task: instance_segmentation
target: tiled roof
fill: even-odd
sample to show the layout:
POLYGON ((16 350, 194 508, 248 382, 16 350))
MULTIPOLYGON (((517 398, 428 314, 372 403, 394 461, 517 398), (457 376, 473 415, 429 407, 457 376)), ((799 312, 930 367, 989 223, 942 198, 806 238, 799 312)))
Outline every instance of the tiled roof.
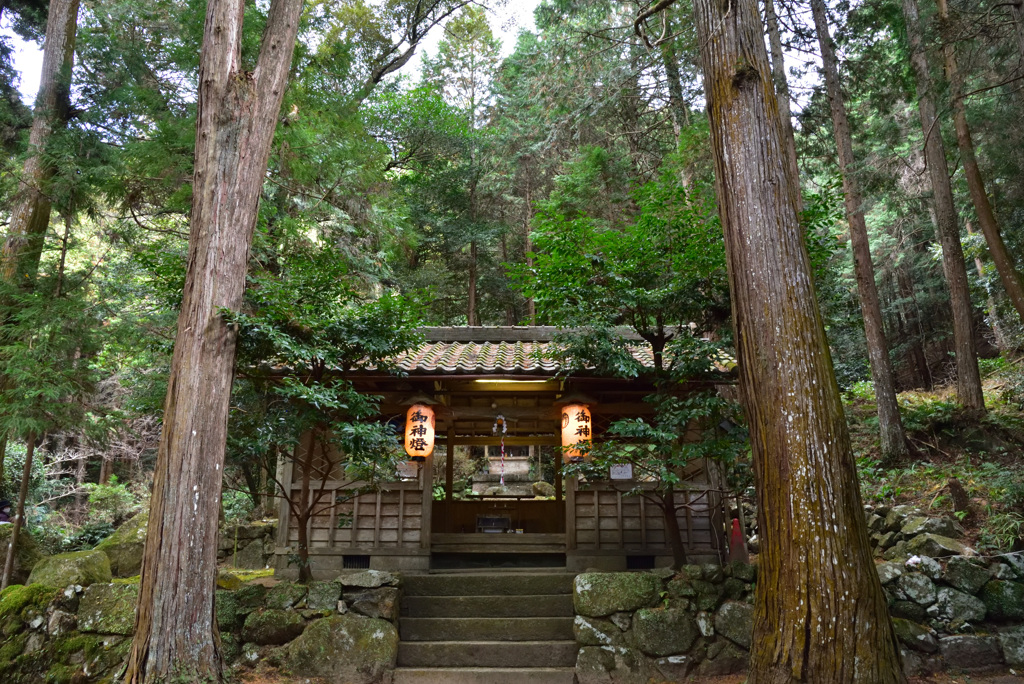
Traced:
MULTIPOLYGON (((548 354, 556 328, 547 326, 529 327, 523 326, 489 327, 429 328, 424 329, 426 341, 418 348, 400 356, 396 362, 405 371, 414 374, 508 374, 555 375, 559 369, 559 362, 548 354)), ((629 343, 635 358, 648 367, 653 367, 653 357, 648 344, 633 336, 629 343)))

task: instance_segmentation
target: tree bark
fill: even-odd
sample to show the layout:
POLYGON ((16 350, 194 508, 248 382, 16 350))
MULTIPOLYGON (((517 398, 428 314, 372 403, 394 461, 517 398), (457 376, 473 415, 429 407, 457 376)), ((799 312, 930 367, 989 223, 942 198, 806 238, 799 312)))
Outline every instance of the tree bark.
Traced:
POLYGON ((759 504, 759 524, 763 536, 749 679, 750 684, 809 682, 816 684, 886 684, 904 681, 898 647, 872 557, 847 429, 797 214, 797 187, 787 168, 784 137, 755 0, 694 0, 711 132, 719 211, 725 238, 742 398, 750 428, 759 504))
POLYGON ((24 525, 25 507, 31 474, 35 445, 35 433, 29 433, 26 442, 26 454, 20 486, 15 518, 9 540, 2 578, 0 578, 0 591, 8 587, 12 577, 19 539, 21 530, 24 525))
POLYGON ((932 93, 932 84, 923 42, 917 0, 903 0, 903 9, 911 51, 911 63, 915 74, 921 124, 924 137, 924 152, 933 192, 933 202, 937 232, 942 249, 944 274, 950 293, 953 322, 957 377, 957 400, 964 408, 974 411, 985 412, 985 406, 977 360, 972 309, 965 264, 943 142, 932 93))
POLYGON ((467 326, 473 326, 478 325, 477 302, 478 266, 478 250, 476 241, 470 242, 470 253, 469 274, 468 295, 467 326))
POLYGON ((25 284, 34 282, 51 213, 51 202, 46 186, 56 169, 45 160, 43 153, 54 131, 65 126, 69 115, 71 73, 73 64, 79 0, 51 0, 46 29, 40 83, 33 112, 33 120, 29 138, 29 156, 25 162, 0 259, 0 274, 7 282, 25 284))
POLYGON ((1020 57, 1024 60, 1024 0, 1011 4, 1011 11, 1014 21, 1016 38, 1020 57))
POLYGON ((309 544, 308 537, 309 523, 312 512, 312 505, 310 501, 311 480, 316 444, 316 429, 310 431, 308 446, 301 466, 302 470, 300 496, 296 507, 298 511, 296 518, 298 541, 297 545, 298 565, 298 581, 306 585, 312 580, 312 576, 309 557, 309 544))
MULTIPOLYGON (((978 221, 1001 282, 1022 323, 1024 323, 1024 291, 1018 271, 1001 235, 999 226, 987 194, 976 156, 970 129, 968 125, 963 94, 963 79, 959 72, 955 54, 955 46, 951 40, 943 40, 944 65, 947 78, 950 84, 950 94, 958 145, 970 195, 978 221)), ((947 0, 937 0, 940 20, 945 24, 950 20, 947 0)))
POLYGON ((661 497, 660 506, 663 512, 666 527, 665 531, 673 556, 673 567, 677 569, 686 564, 687 560, 685 548, 682 541, 681 532, 677 516, 677 510, 675 502, 675 494, 671 485, 661 497))
POLYGON ((143 561, 134 639, 123 681, 138 684, 149 681, 220 681, 222 664, 214 614, 218 521, 230 393, 235 357, 236 331, 225 323, 220 311, 240 308, 259 199, 294 48, 303 0, 272 0, 254 72, 243 72, 241 55, 242 27, 245 5, 242 0, 209 0, 200 59, 194 180, 187 273, 170 374, 143 561))
POLYGON ((803 212, 803 200, 802 195, 799 191, 800 183, 798 160, 795 144, 795 138, 792 122, 789 91, 778 19, 773 0, 764 0, 765 8, 765 19, 771 54, 772 77, 778 102, 780 115, 784 133, 788 169, 798 190, 797 197, 797 206, 798 212, 803 212))
POLYGON ((853 169, 855 163, 851 130, 840 85, 838 63, 830 34, 824 0, 811 0, 811 6, 822 56, 824 77, 830 106, 838 155, 838 162, 843 182, 845 208, 850 230, 850 239, 871 371, 875 389, 877 414, 879 419, 881 453, 883 462, 892 462, 908 456, 907 442, 898 407, 894 375, 884 330, 883 319, 871 255, 861 193, 853 169))
MULTIPOLYGON (((996 345, 1002 353, 1010 351, 1013 347, 1003 330, 996 301, 987 277, 986 268, 981 258, 976 256, 974 260, 979 279, 985 284, 987 295, 987 306, 990 326, 996 341, 996 345)), ((968 235, 974 235, 970 221, 965 221, 965 227, 968 235)))
POLYGON ((914 387, 928 390, 932 389, 934 382, 927 360, 923 344, 924 335, 920 319, 914 286, 909 267, 905 262, 900 262, 896 268, 897 283, 902 301, 900 307, 902 311, 902 317, 906 324, 905 332, 911 340, 909 344, 908 355, 913 367, 916 380, 914 387), (913 310, 907 303, 913 303, 913 310))

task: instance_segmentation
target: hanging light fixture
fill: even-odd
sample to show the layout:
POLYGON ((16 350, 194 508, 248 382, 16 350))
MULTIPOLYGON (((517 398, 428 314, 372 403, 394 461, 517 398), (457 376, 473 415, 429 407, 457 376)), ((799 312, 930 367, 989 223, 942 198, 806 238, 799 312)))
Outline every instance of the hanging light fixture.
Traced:
POLYGON ((589 450, 592 439, 592 428, 591 413, 588 405, 580 403, 571 403, 562 406, 562 420, 561 443, 563 447, 563 458, 565 462, 580 462, 584 460, 584 453, 589 450))
POLYGON ((406 418, 404 446, 406 452, 412 461, 424 461, 433 453, 435 438, 435 417, 434 410, 428 405, 421 403, 417 403, 410 406, 407 411, 406 418))

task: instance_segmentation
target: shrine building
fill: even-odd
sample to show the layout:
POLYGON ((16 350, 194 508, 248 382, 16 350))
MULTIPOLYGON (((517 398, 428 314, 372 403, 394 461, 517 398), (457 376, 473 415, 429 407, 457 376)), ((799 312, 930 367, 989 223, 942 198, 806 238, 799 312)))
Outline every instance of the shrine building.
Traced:
MULTIPOLYGON (((344 460, 337 454, 306 459, 309 440, 303 440, 284 468, 282 481, 290 484, 295 501, 303 494, 320 502, 306 529, 313 576, 330 577, 345 569, 366 568, 415 572, 459 568, 550 568, 570 571, 643 569, 672 565, 672 553, 665 535, 666 521, 661 509, 644 496, 628 493, 651 485, 634 481, 629 468, 618 468, 605 479, 583 482, 560 476, 565 431, 600 442, 612 421, 652 415, 651 406, 642 399, 654 390, 649 382, 578 372, 563 378, 551 349, 554 327, 456 327, 424 329, 425 342, 396 360, 403 375, 367 370, 345 374, 360 392, 381 396, 380 419, 394 424, 411 452, 424 454, 403 464, 392 481, 373 491, 352 495, 359 483, 349 482, 333 464, 344 460), (304 485, 302 464, 316 463, 304 485)), ((689 563, 724 562, 728 553, 727 512, 718 465, 702 461, 689 464, 675 493, 683 505, 676 515, 689 563)), ((287 577, 299 537, 295 517, 287 501, 281 501, 274 568, 287 577)), ((635 336, 622 339, 639 362, 654 367, 650 345, 635 336)), ((708 386, 706 381, 679 388, 681 393, 708 386)))

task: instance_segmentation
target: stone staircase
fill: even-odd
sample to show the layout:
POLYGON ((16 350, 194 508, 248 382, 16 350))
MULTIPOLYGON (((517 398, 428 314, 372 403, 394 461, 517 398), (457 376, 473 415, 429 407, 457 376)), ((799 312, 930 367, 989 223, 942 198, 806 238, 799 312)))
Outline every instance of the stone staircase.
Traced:
POLYGON ((572 575, 565 573, 552 574, 518 573, 452 573, 448 574, 406 575, 401 609, 398 666, 394 674, 394 684, 574 684, 577 648, 573 633, 572 575))

